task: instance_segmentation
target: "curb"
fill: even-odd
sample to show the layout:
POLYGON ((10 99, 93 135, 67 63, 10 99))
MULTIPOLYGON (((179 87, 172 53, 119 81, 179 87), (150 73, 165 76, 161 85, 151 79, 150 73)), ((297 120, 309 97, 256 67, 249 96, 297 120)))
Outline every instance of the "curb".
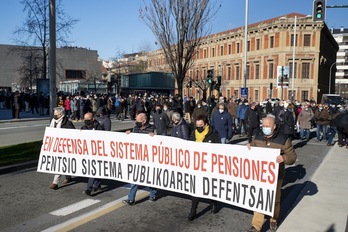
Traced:
POLYGON ((0 175, 7 174, 13 172, 19 171, 25 169, 36 167, 37 167, 38 161, 39 160, 34 160, 36 161, 29 161, 24 163, 16 164, 0 167, 0 175))

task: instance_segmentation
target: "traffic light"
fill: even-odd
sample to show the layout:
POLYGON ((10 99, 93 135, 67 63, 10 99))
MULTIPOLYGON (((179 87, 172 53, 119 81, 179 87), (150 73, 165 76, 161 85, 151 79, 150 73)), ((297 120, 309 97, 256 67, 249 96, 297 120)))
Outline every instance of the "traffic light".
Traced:
POLYGON ((314 22, 320 22, 325 20, 325 14, 326 4, 325 0, 314 0, 313 3, 313 13, 312 17, 314 22))
POLYGON ((192 80, 190 80, 189 83, 189 87, 192 88, 192 80))

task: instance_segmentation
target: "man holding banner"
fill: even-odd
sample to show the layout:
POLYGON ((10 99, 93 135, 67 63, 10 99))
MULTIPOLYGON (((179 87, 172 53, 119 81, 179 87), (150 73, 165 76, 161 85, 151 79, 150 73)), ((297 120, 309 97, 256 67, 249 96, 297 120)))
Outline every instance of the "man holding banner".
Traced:
MULTIPOLYGON (((155 126, 150 124, 149 123, 147 117, 145 113, 139 113, 136 117, 136 123, 135 121, 136 126, 133 129, 133 133, 149 134, 150 136, 154 136, 155 126)), ((129 199, 121 201, 125 204, 131 205, 135 205, 135 198, 138 187, 138 185, 136 184, 131 184, 131 188, 129 194, 128 193, 128 198, 129 199)), ((156 199, 157 189, 153 188, 150 188, 150 194, 149 201, 153 203, 156 199)), ((129 130, 125 132, 128 134, 131 133, 129 130)))
MULTIPOLYGON (((283 182, 284 176, 285 165, 291 165, 295 163, 297 156, 293 147, 290 139, 285 136, 277 126, 275 122, 275 117, 272 115, 267 115, 262 121, 262 132, 256 135, 254 139, 250 144, 247 144, 249 151, 253 149, 250 147, 256 147, 273 148, 280 149, 280 155, 276 157, 276 162, 279 163, 278 180, 277 184, 274 211, 273 217, 270 218, 270 231, 272 232, 276 231, 277 227, 277 221, 279 216, 280 208, 280 199, 281 187, 283 182)), ((257 232, 261 231, 264 221, 264 214, 255 211, 252 221, 252 225, 248 232, 257 232)))

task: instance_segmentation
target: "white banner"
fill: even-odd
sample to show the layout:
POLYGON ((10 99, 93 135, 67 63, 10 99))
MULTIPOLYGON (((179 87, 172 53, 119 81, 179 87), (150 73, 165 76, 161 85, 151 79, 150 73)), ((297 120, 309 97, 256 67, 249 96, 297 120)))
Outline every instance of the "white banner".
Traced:
POLYGON ((38 172, 116 180, 143 185, 215 200, 272 216, 274 207, 279 165, 276 162, 276 158, 280 153, 280 149, 258 148, 254 147, 250 150, 244 145, 201 143, 170 137, 156 135, 152 137, 146 134, 126 133, 90 130, 59 129, 47 127, 45 132, 37 169, 38 172))

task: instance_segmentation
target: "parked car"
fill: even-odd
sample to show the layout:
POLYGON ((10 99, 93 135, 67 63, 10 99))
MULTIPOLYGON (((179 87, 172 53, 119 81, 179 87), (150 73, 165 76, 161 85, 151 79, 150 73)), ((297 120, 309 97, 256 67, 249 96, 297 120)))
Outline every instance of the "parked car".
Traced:
MULTIPOLYGON (((271 98, 271 102, 272 106, 273 107, 275 103, 280 101, 280 99, 278 98, 271 98)), ((269 99, 270 98, 266 98, 261 104, 262 107, 265 108, 267 103, 269 99)))

